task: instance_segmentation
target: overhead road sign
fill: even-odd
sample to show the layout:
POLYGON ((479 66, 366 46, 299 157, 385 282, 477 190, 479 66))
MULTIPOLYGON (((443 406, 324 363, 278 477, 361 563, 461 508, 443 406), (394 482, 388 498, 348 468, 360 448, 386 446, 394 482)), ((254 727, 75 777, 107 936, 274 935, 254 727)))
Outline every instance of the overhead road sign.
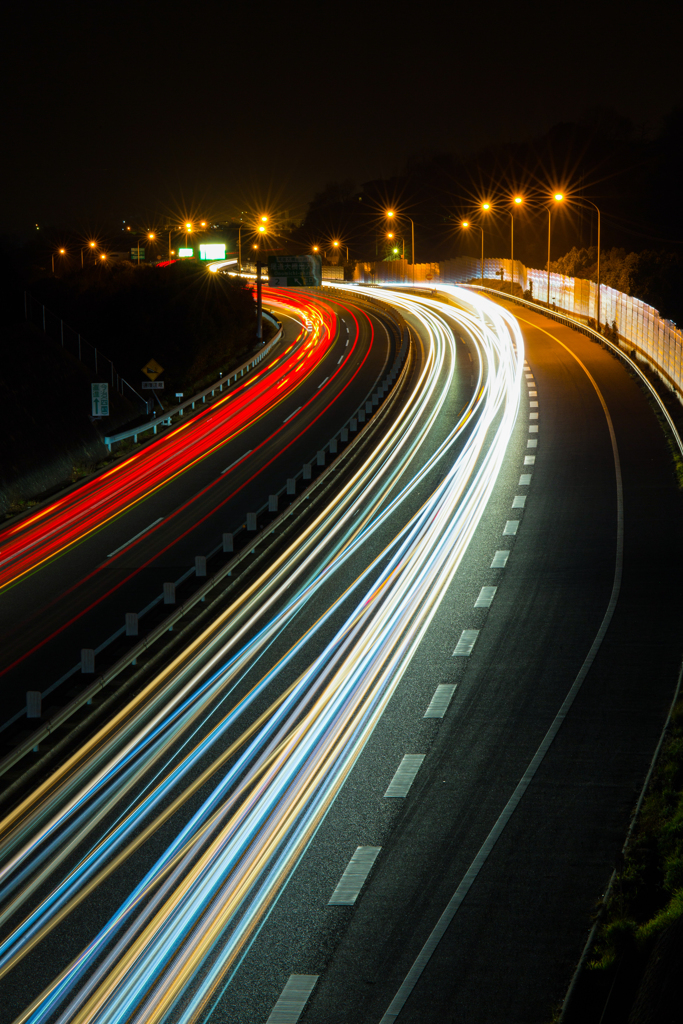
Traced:
POLYGON ((151 359, 142 367, 142 371, 149 379, 153 381, 163 372, 163 368, 155 359, 151 359))
POLYGON ((320 286, 322 282, 322 264, 321 257, 316 255, 300 255, 296 256, 269 256, 268 261, 268 267, 269 285, 277 287, 313 287, 320 286))
POLYGON ((226 245, 223 243, 207 243, 205 244, 200 244, 200 260, 225 260, 226 256, 226 245))
POLYGON ((143 381, 141 385, 143 390, 163 390, 165 386, 165 382, 156 380, 154 381, 143 381))
POLYGON ((92 415, 100 417, 105 416, 109 416, 109 408, 108 383, 91 383, 91 392, 92 415))

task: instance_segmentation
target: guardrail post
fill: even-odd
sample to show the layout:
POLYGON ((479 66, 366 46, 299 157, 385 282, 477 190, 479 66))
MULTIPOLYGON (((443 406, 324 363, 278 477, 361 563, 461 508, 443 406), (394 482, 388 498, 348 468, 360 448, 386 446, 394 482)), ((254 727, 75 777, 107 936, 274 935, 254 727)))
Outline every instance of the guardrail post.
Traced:
POLYGON ((307 463, 303 465, 303 480, 312 480, 311 469, 311 463, 307 463))
POLYGON ((232 533, 223 533, 222 537, 223 549, 223 553, 230 553, 234 551, 234 539, 232 533))
POLYGON ((357 431, 358 427, 358 423, 356 418, 352 418, 350 421, 349 429, 351 433, 355 433, 357 431))
POLYGON ((349 434, 348 428, 344 427, 341 431, 341 435, 340 439, 342 443, 348 442, 349 434))
POLYGON ((137 613, 131 612, 127 612, 125 615, 125 620, 126 636, 138 636, 139 632, 139 625, 137 613))
POLYGON ((330 453, 333 454, 337 454, 337 439, 335 438, 330 441, 329 445, 330 453))
POLYGON ((366 414, 370 415, 372 413, 373 409, 373 403, 369 401, 366 401, 365 410, 366 414))
POLYGON ((320 449, 317 453, 317 466, 325 466, 325 451, 320 449))
POLYGON ((26 691, 26 714, 27 718, 38 719, 42 717, 42 695, 40 691, 32 691, 26 691))
POLYGON ((364 423, 366 419, 365 409, 360 409, 357 416, 358 423, 364 423))
POLYGON ((94 649, 81 649, 81 674, 94 674, 95 670, 95 654, 94 649))
POLYGON ((296 478, 288 478, 286 485, 286 491, 287 495, 296 495, 296 478))
POLYGON ((172 605, 176 603, 176 592, 175 583, 168 582, 163 584, 163 603, 166 605, 172 605))
POLYGON ((257 517, 256 513, 251 512, 247 513, 246 520, 246 528, 248 532, 255 532, 257 529, 257 517))
POLYGON ((278 512, 278 495, 276 494, 269 495, 269 499, 268 512, 278 512))
POLYGON ((195 556, 195 572, 197 577, 206 577, 207 573, 206 564, 206 556, 195 556))

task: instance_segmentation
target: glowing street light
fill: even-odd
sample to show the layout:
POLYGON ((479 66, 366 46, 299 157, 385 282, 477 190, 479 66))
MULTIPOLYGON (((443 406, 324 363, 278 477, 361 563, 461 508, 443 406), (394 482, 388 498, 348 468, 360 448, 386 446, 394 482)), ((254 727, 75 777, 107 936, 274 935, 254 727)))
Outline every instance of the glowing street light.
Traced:
MULTIPOLYGON (((415 283, 415 242, 414 237, 415 233, 414 228, 414 222, 411 218, 404 214, 402 215, 411 222, 411 249, 412 271, 413 287, 415 283)), ((392 209, 385 212, 387 218, 391 220, 396 216, 396 212, 392 209)))
POLYGON ((520 206, 523 202, 523 198, 519 196, 515 196, 513 200, 514 204, 510 211, 511 221, 511 294, 513 293, 514 275, 514 216, 513 218, 514 205, 520 206))
POLYGON ((88 248, 95 249, 97 245, 97 243, 91 240, 87 246, 83 246, 80 251, 81 259, 81 266, 83 269, 84 263, 83 254, 88 248))
MULTIPOLYGON (((140 239, 138 239, 137 250, 137 265, 140 266, 140 239)), ((149 232, 146 236, 147 239, 152 240, 155 238, 155 233, 149 232)))
MULTIPOLYGON (((551 241, 551 211, 553 207, 551 203, 548 207, 548 252, 547 275, 547 305, 549 308, 550 302, 550 263, 551 241)), ((554 194, 553 198, 556 203, 562 202, 564 198, 563 194, 558 192, 554 194)))
POLYGON ((56 255, 63 255, 67 254, 65 248, 60 248, 56 254, 53 251, 52 258, 52 274, 54 275, 55 271, 54 260, 56 255))
MULTIPOLYGON (((405 257, 405 252, 404 250, 405 242, 404 238, 401 238, 402 248, 402 259, 406 258, 405 257)), ((387 233, 387 238, 391 240, 395 238, 395 233, 391 231, 387 233)), ((397 254, 400 250, 397 248, 393 248, 392 251, 397 254)))

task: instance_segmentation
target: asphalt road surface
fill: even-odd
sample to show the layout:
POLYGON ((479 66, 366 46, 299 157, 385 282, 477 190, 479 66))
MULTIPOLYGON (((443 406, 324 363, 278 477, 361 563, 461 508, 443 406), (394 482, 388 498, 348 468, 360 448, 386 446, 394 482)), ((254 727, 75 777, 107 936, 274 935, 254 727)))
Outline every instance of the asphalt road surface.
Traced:
MULTIPOLYGON (((0 618, 2 622, 2 657, 0 684, 3 700, 0 727, 25 707, 25 690, 45 691, 79 662, 81 648, 96 649, 122 625, 126 611, 140 611, 162 591, 164 582, 175 581, 193 567, 195 556, 204 555, 220 544, 222 533, 236 531, 249 511, 255 511, 292 476, 348 421, 384 370, 391 345, 382 318, 353 304, 330 303, 338 316, 336 336, 325 357, 297 388, 234 436, 167 484, 14 585, 0 590, 0 618)), ((277 311, 283 320, 285 337, 278 351, 286 350, 301 332, 302 322, 277 311)), ((44 714, 50 703, 63 704, 67 688, 84 686, 79 672, 45 699, 44 714)))
MULTIPOLYGON (((486 510, 429 626, 341 789, 243 954, 226 987, 199 1019, 223 1024, 267 1021, 293 975, 302 1024, 457 1021, 543 1024, 561 999, 590 927, 590 912, 608 879, 671 700, 680 664, 681 568, 680 501, 665 437, 644 393, 619 362, 585 337, 531 312, 510 307, 522 326, 527 358, 520 412, 486 510)), ((129 861, 2 981, 5 997, 1 1019, 9 1021, 93 935, 177 828, 175 821, 129 861)), ((334 591, 349 585, 397 527, 393 520, 371 537, 346 571, 278 635, 267 652, 268 664, 278 664, 300 628, 309 628, 334 591)), ((466 345, 454 348, 455 381, 420 457, 426 460, 456 420, 473 382, 466 345)), ((408 522, 467 444, 463 441, 430 471, 400 513, 408 522)), ((314 641, 325 645, 343 612, 338 611, 314 641)), ((291 663, 294 677, 310 659, 309 654, 291 663)), ((408 313, 418 340, 424 327, 408 313)), ((183 1020, 180 1003, 168 1020, 183 1020)), ((466 331, 455 329, 474 350, 466 331)))

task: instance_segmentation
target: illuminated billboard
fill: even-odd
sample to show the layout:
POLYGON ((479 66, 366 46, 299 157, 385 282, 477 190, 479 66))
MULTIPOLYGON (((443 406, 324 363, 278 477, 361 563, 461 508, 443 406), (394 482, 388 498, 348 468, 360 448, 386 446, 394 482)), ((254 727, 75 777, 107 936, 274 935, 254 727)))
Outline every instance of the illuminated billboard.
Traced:
POLYGON ((194 256, 194 252, 193 248, 178 248, 178 254, 179 258, 189 258, 194 256))
POLYGON ((226 257, 226 247, 225 243, 204 243, 200 245, 200 260, 224 260, 226 257))

